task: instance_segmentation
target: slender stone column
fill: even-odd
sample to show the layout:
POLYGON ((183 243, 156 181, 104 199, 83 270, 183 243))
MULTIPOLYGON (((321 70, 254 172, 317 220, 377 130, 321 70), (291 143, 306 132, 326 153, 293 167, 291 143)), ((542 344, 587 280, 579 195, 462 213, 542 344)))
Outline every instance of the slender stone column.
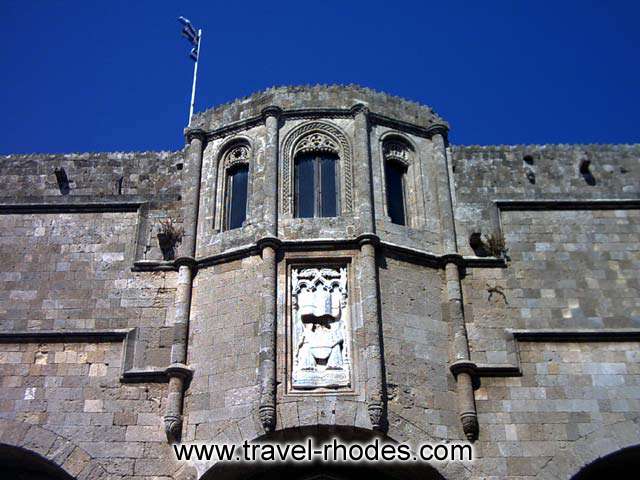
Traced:
POLYGON ((277 264, 277 250, 279 243, 275 238, 261 240, 259 244, 262 253, 263 265, 263 287, 264 293, 263 302, 263 312, 259 329, 260 348, 259 357, 259 375, 260 393, 259 416, 264 429, 268 432, 274 430, 276 423, 276 312, 277 298, 276 294, 277 288, 276 272, 277 264))
POLYGON ((360 243, 361 273, 360 284, 361 288, 363 319, 365 332, 366 348, 365 352, 367 369, 366 376, 366 394, 367 408, 372 427, 377 430, 384 429, 386 423, 385 414, 386 410, 383 381, 383 360, 381 352, 381 327, 380 322, 378 276, 376 257, 377 236, 366 236, 361 239, 360 243))
POLYGON ((265 121, 266 131, 265 158, 265 168, 264 183, 265 181, 264 221, 267 222, 268 236, 277 237, 278 207, 278 169, 279 119, 281 112, 280 108, 275 106, 265 107, 262 113, 265 121))
POLYGON ((370 151, 369 126, 368 119, 369 111, 366 106, 359 104, 351 108, 354 118, 354 154, 356 201, 356 212, 359 217, 362 224, 364 234, 375 234, 372 181, 370 151))
POLYGON ((386 425, 385 412, 384 383, 381 330, 381 318, 379 308, 379 295, 378 272, 376 258, 376 250, 379 240, 375 233, 375 220, 374 216, 371 165, 368 110, 366 106, 359 104, 352 108, 354 119, 354 158, 356 189, 356 213, 360 218, 364 232, 360 239, 360 263, 361 273, 360 284, 362 295, 362 306, 366 344, 366 362, 367 368, 365 389, 366 393, 367 409, 373 429, 383 429, 386 425))
POLYGON ((266 131, 265 158, 265 181, 264 220, 267 225, 267 237, 258 241, 263 261, 263 313, 260 324, 259 336, 260 340, 259 365, 260 402, 259 407, 259 417, 265 431, 274 431, 276 423, 276 334, 277 296, 277 251, 280 244, 277 238, 278 228, 278 167, 279 145, 279 119, 281 112, 280 107, 270 106, 264 109, 262 113, 265 121, 266 131))
POLYGON ((196 250, 197 223, 200 193, 201 172, 204 140, 204 132, 197 130, 187 130, 187 137, 189 144, 187 155, 186 181, 183 196, 183 222, 184 234, 181 246, 181 256, 174 261, 178 269, 178 283, 176 292, 175 303, 174 333, 171 351, 171 364, 165 372, 169 380, 167 403, 164 417, 165 429, 168 441, 172 443, 179 442, 181 438, 183 419, 182 415, 183 411, 184 390, 192 374, 192 370, 186 365, 193 276, 196 270, 195 254, 196 250))
POLYGON ((453 207, 450 188, 448 163, 446 151, 446 143, 442 133, 437 133, 432 137, 439 174, 437 181, 439 207, 440 213, 444 253, 451 255, 445 266, 445 273, 447 289, 448 311, 453 337, 450 369, 457 381, 458 407, 463 430, 468 440, 473 442, 477 437, 479 429, 474 394, 474 380, 476 373, 476 366, 470 359, 459 270, 455 260, 458 256, 453 207))

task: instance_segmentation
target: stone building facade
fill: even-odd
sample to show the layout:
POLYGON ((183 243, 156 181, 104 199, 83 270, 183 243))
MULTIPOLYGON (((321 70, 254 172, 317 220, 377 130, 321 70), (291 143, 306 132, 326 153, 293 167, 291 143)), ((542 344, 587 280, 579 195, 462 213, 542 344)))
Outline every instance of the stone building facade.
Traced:
POLYGON ((348 478, 368 472, 386 478, 508 479, 585 479, 593 469, 615 469, 616 461, 637 462, 640 430, 640 145, 454 146, 447 143, 448 124, 428 107, 356 86, 277 87, 196 115, 185 133, 187 145, 181 152, 165 152, 4 156, 0 162, 3 187, 0 209, 0 458, 15 478, 152 479, 280 478, 281 467, 176 462, 171 444, 336 437, 365 441, 376 438, 409 443, 471 441, 477 458, 471 464, 340 466, 288 467, 286 476, 300 478, 348 478), (301 187, 300 155, 326 162, 332 174, 324 174, 317 191, 301 187), (318 207, 335 209, 334 215, 299 215, 306 197, 318 207), (401 197, 392 195, 390 164, 400 172, 401 197), (230 208, 242 203, 241 225, 230 229, 230 208), (244 172, 246 183, 231 183, 234 172, 244 172), (402 201, 402 222, 390 213, 402 201))

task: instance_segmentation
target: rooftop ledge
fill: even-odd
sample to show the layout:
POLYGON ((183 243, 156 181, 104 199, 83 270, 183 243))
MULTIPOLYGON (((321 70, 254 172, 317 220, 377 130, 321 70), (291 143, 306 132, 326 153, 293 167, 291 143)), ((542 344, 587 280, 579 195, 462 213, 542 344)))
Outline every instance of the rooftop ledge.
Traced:
POLYGON ((207 131, 217 130, 231 124, 246 122, 262 117, 263 110, 268 107, 277 107, 284 112, 298 112, 302 114, 317 110, 324 111, 329 115, 349 112, 355 105, 365 105, 373 114, 427 129, 438 126, 448 128, 447 122, 437 115, 431 107, 399 97, 387 94, 357 85, 306 85, 304 86, 285 86, 273 87, 240 99, 195 114, 190 126, 191 129, 201 129, 207 131))

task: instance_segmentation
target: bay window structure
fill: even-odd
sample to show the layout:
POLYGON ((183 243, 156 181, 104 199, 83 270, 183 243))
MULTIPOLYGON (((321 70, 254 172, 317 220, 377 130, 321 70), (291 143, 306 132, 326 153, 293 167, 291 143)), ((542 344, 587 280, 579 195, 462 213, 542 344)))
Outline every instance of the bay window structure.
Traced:
POLYGON ((323 217, 334 217, 338 215, 338 199, 337 180, 336 176, 338 157, 334 153, 313 151, 300 154, 295 158, 295 216, 300 218, 323 217))

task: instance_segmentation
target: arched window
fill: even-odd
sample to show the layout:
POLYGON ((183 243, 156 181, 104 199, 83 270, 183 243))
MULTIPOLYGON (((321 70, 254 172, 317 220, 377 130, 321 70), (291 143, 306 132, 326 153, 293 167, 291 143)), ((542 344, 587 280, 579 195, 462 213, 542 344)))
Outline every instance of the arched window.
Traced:
POLYGON ((387 213, 393 223, 400 225, 408 225, 407 217, 406 190, 409 150, 407 145, 399 141, 391 140, 385 142, 383 146, 386 200, 387 213))
POLYGON ((228 230, 241 227, 246 220, 247 204, 248 168, 248 164, 239 164, 232 167, 227 170, 227 184, 225 190, 226 194, 225 203, 225 229, 228 230))
POLYGON ((334 217, 351 214, 353 210, 353 174, 351 146, 345 134, 336 126, 327 122, 308 122, 300 125, 287 134, 283 141, 280 173, 281 203, 282 218, 334 217))
POLYGON ((406 167, 400 162, 392 160, 385 160, 386 191, 387 209, 392 222, 399 225, 406 225, 405 206, 405 181, 406 167))
POLYGON ((251 147, 245 140, 234 141, 231 146, 223 149, 217 173, 217 190, 214 221, 214 228, 218 231, 237 229, 243 226, 247 220, 250 191, 249 177, 250 173, 251 147))
POLYGON ((312 151, 299 154, 295 160, 295 216, 300 218, 323 217, 336 217, 338 210, 338 197, 336 173, 337 155, 329 152, 312 151))

